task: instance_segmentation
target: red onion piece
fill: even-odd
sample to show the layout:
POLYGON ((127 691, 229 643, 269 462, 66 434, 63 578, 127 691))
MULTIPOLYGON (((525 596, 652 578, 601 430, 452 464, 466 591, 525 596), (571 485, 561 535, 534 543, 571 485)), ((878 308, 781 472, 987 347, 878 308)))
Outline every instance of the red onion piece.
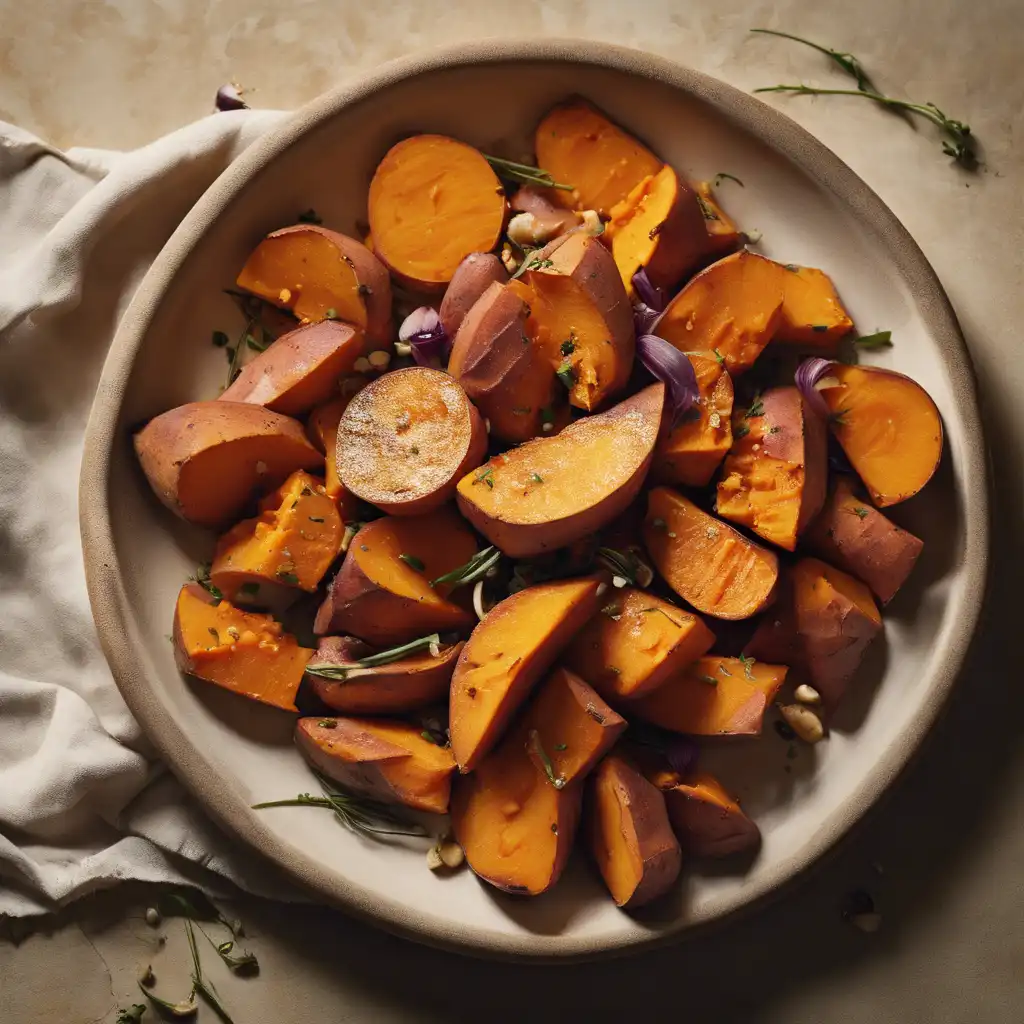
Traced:
POLYGON ((794 377, 795 383, 810 407, 816 414, 825 419, 829 417, 829 410, 827 404, 818 389, 818 385, 828 374, 833 365, 833 361, 817 357, 807 359, 800 364, 795 373, 794 377))
POLYGON ((412 357, 418 365, 431 366, 446 359, 450 349, 450 340, 442 325, 437 311, 428 305, 417 308, 405 318, 399 329, 399 340, 410 344, 412 357))
POLYGON ((244 109, 249 109, 249 105, 241 98, 241 94, 237 86, 232 83, 228 83, 220 87, 216 93, 215 104, 216 110, 220 112, 244 109))
POLYGON ((665 308, 666 298, 664 290, 654 285, 647 274, 646 269, 642 267, 634 273, 632 280, 633 288, 641 303, 660 313, 665 308))
POLYGON ((674 427, 686 412, 695 406, 699 399, 699 390, 694 369, 686 355, 668 342, 654 335, 646 334, 638 338, 636 344, 637 357, 647 370, 666 385, 668 405, 672 413, 671 423, 674 427))
POLYGON ((665 752, 666 757, 672 769, 685 779, 696 765, 699 754, 699 747, 693 739, 685 736, 677 736, 672 738, 665 752))

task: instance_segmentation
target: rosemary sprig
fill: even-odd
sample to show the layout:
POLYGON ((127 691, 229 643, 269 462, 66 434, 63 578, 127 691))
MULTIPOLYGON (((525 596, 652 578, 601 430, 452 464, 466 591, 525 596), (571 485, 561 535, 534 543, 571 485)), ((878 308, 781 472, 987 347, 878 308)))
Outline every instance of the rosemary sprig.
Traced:
POLYGON ((857 58, 849 53, 835 50, 798 36, 781 31, 759 28, 749 30, 753 33, 770 35, 795 41, 812 48, 825 55, 855 80, 860 91, 878 93, 879 91, 857 58))
POLYGON ((478 552, 464 564, 432 580, 430 586, 434 587, 438 585, 448 585, 451 590, 475 582, 487 575, 490 570, 496 567, 502 556, 502 552, 493 546, 488 546, 478 552))
POLYGON ((306 674, 331 680, 344 681, 353 670, 376 667, 398 661, 411 654, 427 649, 437 657, 441 642, 439 634, 434 633, 395 647, 387 649, 346 664, 323 662, 306 666, 306 674))
POLYGON ((565 787, 566 781, 563 776, 555 774, 553 763, 543 747, 537 729, 530 729, 528 736, 529 746, 537 755, 541 762, 545 773, 549 781, 555 789, 559 790, 565 787))
POLYGON ((500 177, 523 184, 554 188, 559 190, 570 191, 574 189, 573 185, 557 182, 549 172, 535 166, 523 164, 484 154, 485 158, 493 169, 500 177))

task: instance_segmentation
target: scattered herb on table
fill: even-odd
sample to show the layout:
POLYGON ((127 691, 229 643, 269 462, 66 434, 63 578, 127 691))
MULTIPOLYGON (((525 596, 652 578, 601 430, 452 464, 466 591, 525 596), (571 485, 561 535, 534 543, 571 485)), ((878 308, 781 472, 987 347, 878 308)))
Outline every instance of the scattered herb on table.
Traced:
POLYGON ((719 188, 723 180, 728 180, 733 181, 741 187, 745 187, 744 183, 737 177, 726 172, 718 172, 715 176, 713 184, 715 188, 719 188))
POLYGON ((892 347, 893 343, 891 339, 891 331, 879 331, 870 335, 858 337, 852 340, 852 344, 860 347, 866 350, 873 350, 892 347))

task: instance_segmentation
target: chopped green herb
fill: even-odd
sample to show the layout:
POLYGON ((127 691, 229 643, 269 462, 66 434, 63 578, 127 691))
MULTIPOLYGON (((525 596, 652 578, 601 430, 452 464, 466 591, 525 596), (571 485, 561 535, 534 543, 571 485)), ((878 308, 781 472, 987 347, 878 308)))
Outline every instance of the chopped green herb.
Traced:
POLYGON ((866 350, 874 350, 888 347, 892 347, 893 343, 891 339, 891 331, 880 331, 870 335, 863 336, 853 339, 853 344, 858 346, 866 350))
POLYGON ((571 390, 577 381, 577 371, 569 362, 563 362, 560 366, 556 373, 558 377, 567 390, 571 390))
POLYGON ((328 308, 323 317, 328 320, 335 320, 339 319, 336 309, 333 307, 328 308))
POLYGON ((195 574, 188 577, 189 581, 197 583, 211 594, 218 602, 223 599, 223 595, 220 589, 213 584, 210 577, 211 567, 210 563, 202 563, 197 569, 195 574))
POLYGON ((742 423, 735 427, 733 433, 734 439, 740 439, 748 435, 750 431, 748 426, 744 423, 742 423))
POLYGON ((712 686, 717 686, 717 680, 713 676, 704 674, 700 674, 696 677, 701 681, 712 686))
POLYGON ((322 719, 317 722, 318 726, 322 728, 333 729, 337 727, 337 721, 334 719, 322 719))
POLYGON ((474 485, 482 482, 492 489, 494 485, 493 480, 493 467, 487 465, 481 472, 477 473, 474 479, 474 485))
POLYGON ((563 776, 556 776, 553 764, 543 747, 537 730, 532 728, 529 732, 529 745, 536 754, 550 783, 558 790, 564 788, 566 782, 563 776))
POLYGON ((400 553, 398 558, 417 571, 422 572, 425 568, 423 561, 418 557, 404 553, 400 553))
POLYGON ((544 482, 542 477, 537 473, 535 472, 531 474, 531 481, 535 483, 541 484, 544 482))
POLYGON ((550 407, 542 407, 540 411, 541 421, 544 424, 553 424, 555 419, 554 410, 550 407))
POLYGON ((713 184, 715 188, 720 187, 722 181, 727 180, 733 181, 741 187, 745 187, 744 183, 737 177, 726 172, 718 172, 715 176, 713 184))
POLYGON ((752 670, 755 663, 755 658, 745 656, 742 652, 739 656, 739 660, 743 666, 746 678, 752 681, 756 679, 752 670))
POLYGON ((828 417, 828 422, 838 426, 844 426, 848 424, 845 417, 850 410, 847 408, 840 408, 830 413, 828 417))
POLYGON ((228 345, 229 341, 229 337, 224 331, 217 330, 212 333, 212 342, 215 347, 222 348, 228 345))
POLYGON ((314 209, 310 208, 298 214, 297 221, 300 223, 307 223, 319 225, 323 223, 321 218, 314 209))
POLYGON ((695 193, 695 197, 705 219, 709 221, 715 221, 720 219, 712 206, 699 193, 695 193))
POLYGON ((717 348, 714 348, 712 351, 719 365, 725 365, 725 360, 723 356, 717 348))
POLYGON ((299 585, 299 579, 294 572, 283 569, 278 569, 275 574, 277 578, 281 579, 284 583, 295 586, 299 585))
POLYGON ((308 519, 309 521, 317 523, 325 523, 325 517, 319 517, 309 516, 308 519))
POLYGON ((571 332, 569 337, 561 343, 560 350, 562 356, 570 356, 575 350, 575 337, 571 332))
POLYGON ((755 395, 750 406, 744 415, 748 419, 763 416, 764 410, 763 401, 760 395, 755 395))
POLYGON ((855 515, 862 520, 869 515, 869 509, 862 507, 857 507, 849 510, 851 513, 855 515))
POLYGON ((370 668, 395 662, 426 649, 436 656, 440 656, 440 634, 434 633, 349 663, 341 664, 326 662, 313 662, 306 666, 306 675, 338 681, 345 681, 350 673, 357 669, 370 668))

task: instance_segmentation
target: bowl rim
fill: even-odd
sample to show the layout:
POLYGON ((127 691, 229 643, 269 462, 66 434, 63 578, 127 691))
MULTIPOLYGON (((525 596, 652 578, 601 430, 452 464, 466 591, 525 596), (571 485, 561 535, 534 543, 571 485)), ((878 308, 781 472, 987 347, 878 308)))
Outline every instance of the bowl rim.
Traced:
POLYGON ((914 754, 945 703, 966 658, 980 615, 988 577, 991 487, 974 370, 951 305, 932 267, 907 230, 873 190, 828 148, 790 118, 755 97, 717 79, 645 51, 581 39, 551 38, 540 41, 491 39, 422 51, 390 62, 322 94, 249 146, 212 184, 178 226, 145 275, 120 322, 107 355, 86 430, 80 478, 80 521, 88 592, 102 648, 126 704, 176 776, 229 834, 247 844, 322 897, 357 917, 405 937, 453 951, 495 958, 541 961, 595 957, 656 946, 761 905, 833 847, 888 789, 914 754), (962 611, 923 703, 846 801, 832 811, 797 852, 777 863, 755 887, 745 888, 688 919, 643 935, 599 937, 503 933, 418 912, 350 882, 285 843, 227 788, 204 786, 209 777, 206 758, 147 684, 130 604, 121 579, 110 514, 110 475, 120 413, 135 358, 176 274, 206 230, 259 171, 308 132, 386 88, 420 74, 449 69, 535 62, 593 66, 655 80, 706 103, 719 115, 779 153, 834 196, 885 244, 949 370, 953 402, 964 424, 963 502, 965 571, 959 601, 962 611))

